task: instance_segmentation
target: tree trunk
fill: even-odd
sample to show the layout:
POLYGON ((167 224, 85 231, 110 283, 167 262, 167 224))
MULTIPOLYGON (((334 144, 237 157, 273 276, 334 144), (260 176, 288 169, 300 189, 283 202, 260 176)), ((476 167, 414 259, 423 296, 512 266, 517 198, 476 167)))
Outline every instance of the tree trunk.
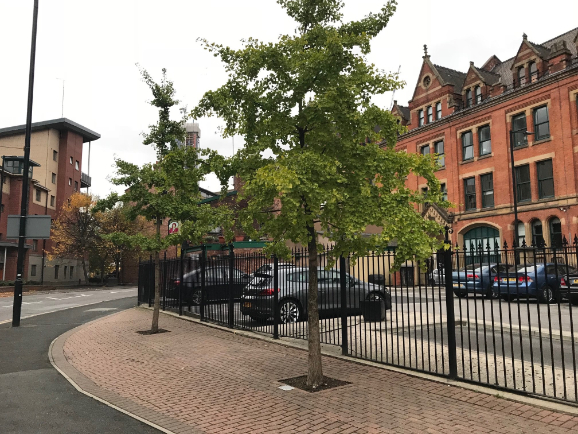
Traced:
POLYGON ((82 258, 82 263, 84 279, 84 283, 87 284, 88 284, 88 277, 87 273, 86 262, 84 256, 82 258))
POLYGON ((309 264, 309 288, 307 305, 308 321, 308 365, 307 386, 312 387, 317 387, 323 383, 323 378, 321 354, 318 303, 318 288, 317 275, 318 265, 317 242, 317 235, 314 227, 311 226, 307 228, 310 235, 310 240, 308 244, 309 264))
POLYGON ((105 264, 103 260, 101 263, 101 271, 100 269, 101 275, 101 284, 104 285, 105 283, 105 275, 104 277, 105 269, 105 264))
MULTIPOLYGON (((160 255, 159 251, 155 251, 154 257, 155 265, 154 277, 155 281, 155 292, 151 333, 153 334, 158 332, 158 327, 160 308, 160 255)), ((161 220, 157 218, 156 225, 156 229, 157 237, 161 236, 160 235, 161 220)))
POLYGON ((122 282, 120 276, 120 271, 119 273, 120 265, 120 258, 117 256, 115 263, 117 283, 119 286, 122 282))

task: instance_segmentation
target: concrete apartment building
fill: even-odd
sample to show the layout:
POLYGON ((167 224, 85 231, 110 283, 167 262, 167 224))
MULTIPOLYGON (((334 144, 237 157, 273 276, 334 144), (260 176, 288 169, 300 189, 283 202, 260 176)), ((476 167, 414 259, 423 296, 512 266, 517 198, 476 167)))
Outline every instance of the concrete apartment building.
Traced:
MULTIPOLYGON (((29 215, 50 215, 55 218, 58 211, 69 197, 82 188, 90 187, 91 180, 89 176, 82 172, 82 158, 84 144, 100 139, 100 135, 66 118, 32 123, 31 149, 30 157, 37 165, 33 170, 33 175, 29 187, 29 215)), ((2 209, 0 217, 0 280, 16 280, 17 239, 6 239, 7 215, 19 215, 22 186, 22 165, 11 165, 4 168, 5 182, 3 186, 2 209)), ((51 240, 26 240, 27 257, 26 257, 24 281, 71 283, 81 278, 80 261, 73 259, 60 259, 48 262, 45 253, 51 249, 51 240)), ((16 127, 0 128, 0 155, 9 156, 24 156, 25 124, 16 127)))
MULTIPOLYGON (((392 111, 409 130, 398 139, 396 150, 425 154, 438 154, 440 165, 437 176, 448 199, 455 207, 449 210, 454 216, 452 243, 467 247, 507 242, 511 246, 517 229, 520 242, 560 246, 564 237, 573 238, 578 232, 578 27, 541 44, 533 43, 524 33, 518 50, 510 59, 503 61, 493 54, 480 68, 471 62, 465 73, 433 64, 425 46, 422 66, 412 99, 407 107, 394 103, 392 111), (511 139, 514 145, 514 172, 518 204, 518 225, 514 220, 512 162, 510 156, 511 139)), ((443 223, 448 221, 448 214, 433 205, 423 210, 424 217, 435 219, 443 223)), ((409 186, 426 192, 426 180, 415 176, 408 179, 409 186)))

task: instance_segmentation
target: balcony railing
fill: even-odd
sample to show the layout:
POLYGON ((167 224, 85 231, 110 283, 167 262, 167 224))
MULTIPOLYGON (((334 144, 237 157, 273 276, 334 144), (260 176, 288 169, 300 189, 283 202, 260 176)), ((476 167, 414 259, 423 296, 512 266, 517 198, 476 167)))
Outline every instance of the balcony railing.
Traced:
POLYGON ((86 188, 91 187, 91 177, 87 174, 83 172, 81 172, 81 188, 86 188))

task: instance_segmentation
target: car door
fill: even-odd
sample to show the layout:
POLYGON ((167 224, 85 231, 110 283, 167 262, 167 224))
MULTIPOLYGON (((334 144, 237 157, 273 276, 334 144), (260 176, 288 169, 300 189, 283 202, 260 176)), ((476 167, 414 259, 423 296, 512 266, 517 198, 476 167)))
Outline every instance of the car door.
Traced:
POLYGON ((205 290, 206 296, 205 300, 209 301, 222 300, 228 298, 228 285, 226 285, 226 278, 223 267, 208 267, 205 271, 205 290))
MULTIPOLYGON (((233 269, 233 296, 235 300, 239 300, 241 297, 243 289, 248 283, 251 277, 245 273, 244 273, 237 269, 233 269)), ((229 270, 226 268, 225 273, 227 281, 227 287, 229 280, 229 270)), ((228 290, 227 292, 227 299, 228 297, 228 290)))
POLYGON ((318 284, 318 307, 320 311, 330 309, 331 307, 329 304, 328 292, 331 290, 331 275, 329 271, 324 270, 320 270, 317 272, 318 284))

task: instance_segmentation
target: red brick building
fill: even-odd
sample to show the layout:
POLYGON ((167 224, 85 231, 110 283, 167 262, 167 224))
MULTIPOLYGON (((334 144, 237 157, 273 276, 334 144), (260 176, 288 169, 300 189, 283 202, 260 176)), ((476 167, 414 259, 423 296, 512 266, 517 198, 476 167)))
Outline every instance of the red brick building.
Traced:
MULTIPOLYGON (((512 244, 517 226, 520 242, 545 242, 548 246, 561 244, 563 236, 573 238, 578 232, 578 27, 542 44, 532 43, 524 33, 518 50, 510 59, 502 61, 494 54, 479 68, 471 61, 468 69, 463 72, 436 65, 432 61, 426 47, 422 66, 412 99, 407 107, 395 103, 392 111, 409 130, 399 138, 396 148, 401 151, 437 154, 440 167, 436 174, 453 207, 449 211, 455 214, 452 242, 468 246, 498 242, 512 244), (512 162, 510 156, 511 139, 514 145, 514 167, 518 205, 518 226, 514 222, 512 162)), ((446 219, 447 214, 432 207, 422 211, 429 218, 446 219)), ((425 178, 412 177, 407 180, 412 188, 425 190, 425 178)))
MULTIPOLYGON (((30 159, 39 164, 33 170, 33 175, 30 183, 28 215, 50 215, 54 218, 63 204, 73 193, 90 186, 91 178, 82 171, 83 144, 100 139, 100 135, 68 119, 62 118, 55 120, 33 123, 32 127, 30 159)), ((20 206, 22 183, 22 168, 16 166, 4 167, 4 183, 2 187, 2 208, 0 212, 0 280, 16 280, 17 240, 6 238, 7 219, 8 215, 20 215, 20 206)), ((26 259, 23 280, 28 281, 66 283, 78 282, 82 275, 80 261, 65 258, 48 261, 45 253, 51 249, 51 240, 26 240, 26 259)), ((0 156, 24 156, 25 125, 0 128, 0 156)))

